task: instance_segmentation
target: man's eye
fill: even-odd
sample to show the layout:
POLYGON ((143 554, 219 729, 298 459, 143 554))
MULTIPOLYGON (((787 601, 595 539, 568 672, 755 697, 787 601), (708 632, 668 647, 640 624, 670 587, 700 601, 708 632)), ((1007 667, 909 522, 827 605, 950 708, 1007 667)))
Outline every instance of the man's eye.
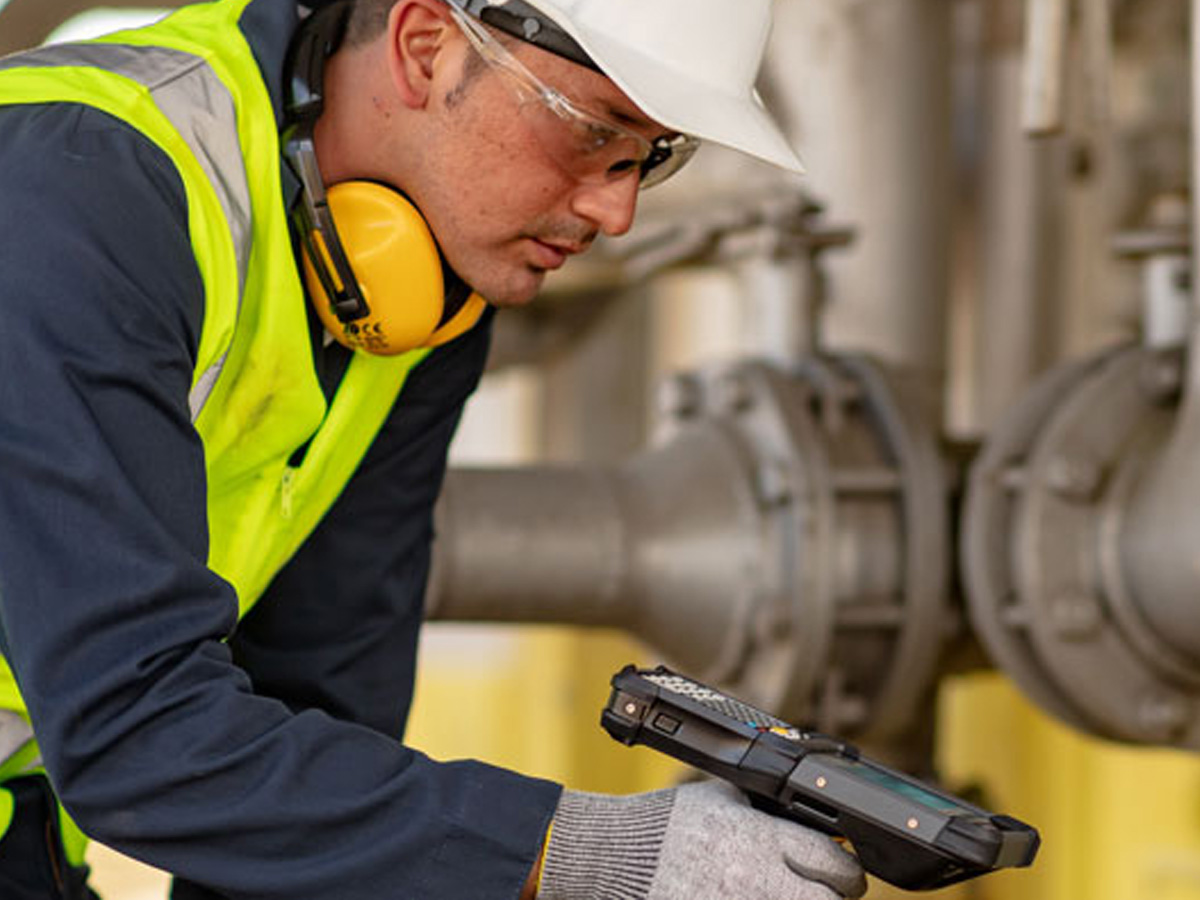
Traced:
POLYGON ((636 160, 630 159, 625 159, 612 164, 607 170, 609 174, 616 176, 622 175, 633 170, 640 168, 636 160))
POLYGON ((652 147, 651 152, 643 164, 643 169, 648 172, 660 165, 672 156, 672 150, 670 146, 666 146, 662 143, 656 142, 652 147))

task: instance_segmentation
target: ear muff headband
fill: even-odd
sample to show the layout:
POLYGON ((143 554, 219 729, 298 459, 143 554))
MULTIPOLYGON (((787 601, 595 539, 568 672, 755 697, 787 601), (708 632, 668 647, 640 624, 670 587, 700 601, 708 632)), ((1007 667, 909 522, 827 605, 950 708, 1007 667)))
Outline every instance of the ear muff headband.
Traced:
POLYGON ((290 49, 287 105, 285 111, 284 154, 301 183, 301 199, 294 212, 294 220, 306 260, 311 264, 322 288, 339 319, 347 322, 366 315, 368 310, 346 255, 330 210, 315 151, 313 132, 324 107, 323 80, 325 61, 338 48, 344 35, 350 9, 350 3, 338 2, 318 9, 302 24, 290 49), (324 251, 320 253, 316 241, 319 235, 324 251))
POLYGON ((300 182, 302 196, 293 213, 293 223, 301 248, 301 261, 308 288, 323 326, 343 345, 384 356, 445 342, 473 327, 487 304, 473 292, 456 314, 443 324, 445 293, 440 254, 428 226, 414 205, 396 190, 372 182, 354 181, 334 185, 326 191, 316 156, 312 132, 323 110, 323 75, 325 62, 343 39, 351 4, 343 1, 318 9, 302 24, 290 51, 284 154, 300 182))

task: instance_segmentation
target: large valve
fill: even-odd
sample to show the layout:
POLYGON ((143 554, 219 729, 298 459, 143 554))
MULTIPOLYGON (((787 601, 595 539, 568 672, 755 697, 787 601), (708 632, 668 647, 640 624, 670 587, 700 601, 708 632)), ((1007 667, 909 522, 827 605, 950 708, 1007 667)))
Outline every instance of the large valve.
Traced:
POLYGON ((751 362, 674 377, 663 387, 660 435, 652 447, 620 465, 450 471, 439 511, 439 540, 429 606, 432 619, 559 622, 627 628, 692 675, 728 686, 784 716, 862 740, 886 741, 911 726, 928 698, 945 643, 959 621, 948 599, 948 494, 935 434, 919 390, 877 363, 855 356, 809 357, 790 370, 751 362))
POLYGON ((996 663, 1035 701, 1073 727, 1112 739, 1200 748, 1200 602, 1200 573, 1195 564, 1200 510, 1188 500, 1199 458, 1178 410, 1184 369, 1178 351, 1127 346, 1061 368, 1049 374, 993 433, 972 471, 964 517, 962 555, 972 623, 996 663))

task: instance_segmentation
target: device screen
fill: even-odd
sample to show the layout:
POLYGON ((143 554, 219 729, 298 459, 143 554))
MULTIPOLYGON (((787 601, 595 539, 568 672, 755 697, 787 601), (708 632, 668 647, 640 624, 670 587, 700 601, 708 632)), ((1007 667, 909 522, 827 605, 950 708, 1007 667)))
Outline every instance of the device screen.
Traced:
POLYGON ((902 779, 887 771, 862 762, 856 762, 837 757, 826 757, 826 763, 840 766, 851 772, 854 776, 880 785, 891 792, 904 796, 938 812, 948 815, 969 816, 978 816, 980 811, 958 804, 952 799, 941 796, 906 779, 902 779))

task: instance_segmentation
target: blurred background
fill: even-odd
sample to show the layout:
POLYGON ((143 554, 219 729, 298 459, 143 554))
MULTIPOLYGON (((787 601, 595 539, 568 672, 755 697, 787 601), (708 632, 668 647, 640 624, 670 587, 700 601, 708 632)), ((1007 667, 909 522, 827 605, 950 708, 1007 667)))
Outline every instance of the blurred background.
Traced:
MULTIPOLYGON (((1200 897, 1200 426, 1192 246, 1197 0, 781 0, 759 91, 786 124, 810 171, 796 180, 708 147, 678 179, 646 195, 635 231, 561 271, 534 306, 500 315, 489 373, 462 426, 439 514, 439 537, 410 743, 438 758, 478 757, 589 790, 634 791, 670 784, 687 773, 648 751, 619 747, 597 725, 611 675, 626 662, 667 663, 798 722, 848 738, 882 759, 1039 827, 1044 843, 1037 863, 940 892, 963 900, 1192 900, 1200 897)), ((161 16, 163 3, 101 9, 85 0, 0 0, 0 54, 161 16)), ((109 900, 161 900, 166 877, 93 846, 97 888, 109 900)), ((869 897, 900 896, 877 882, 869 897)))

